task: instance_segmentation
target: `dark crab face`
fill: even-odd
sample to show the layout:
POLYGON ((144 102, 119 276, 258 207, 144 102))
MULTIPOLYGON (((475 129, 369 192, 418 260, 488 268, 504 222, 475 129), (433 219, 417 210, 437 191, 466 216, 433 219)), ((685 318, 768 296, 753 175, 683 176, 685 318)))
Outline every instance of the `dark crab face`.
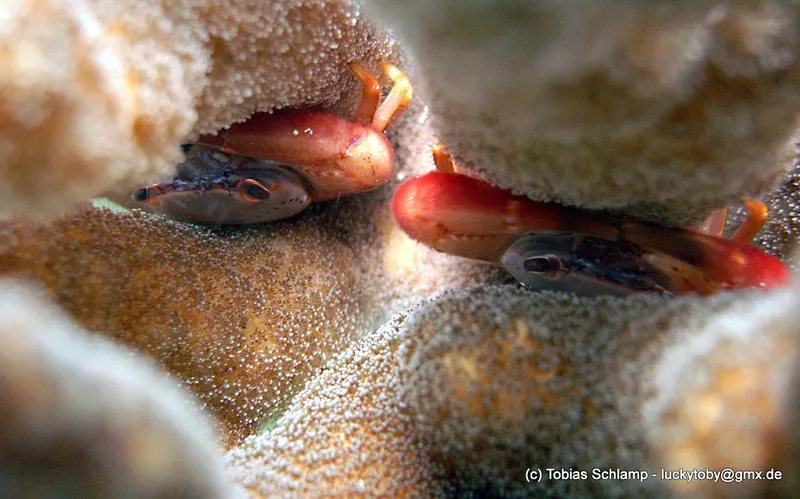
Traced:
POLYGON ((649 291, 671 294, 673 289, 671 278, 643 258, 644 253, 638 246, 625 242, 608 240, 572 232, 543 231, 526 234, 515 241, 506 251, 502 258, 503 264, 513 276, 528 287, 534 289, 553 289, 572 292, 581 295, 598 295, 605 294, 626 295, 634 292, 649 291))
POLYGON ((310 198, 300 177, 287 167, 273 162, 256 160, 219 152, 210 148, 195 146, 187 156, 187 160, 178 167, 179 175, 170 181, 141 188, 133 193, 132 199, 136 203, 180 221, 214 225, 262 223, 290 217, 304 210, 310 203, 310 198))

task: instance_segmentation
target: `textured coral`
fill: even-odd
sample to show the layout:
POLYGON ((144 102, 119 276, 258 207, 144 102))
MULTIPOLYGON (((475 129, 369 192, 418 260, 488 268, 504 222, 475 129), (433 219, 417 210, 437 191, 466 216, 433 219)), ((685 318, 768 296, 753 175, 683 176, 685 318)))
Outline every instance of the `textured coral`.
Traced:
MULTIPOLYGON (((144 214, 90 209, 48 224, 36 225, 23 222, 0 224, 0 272, 23 274, 38 278, 84 327, 120 339, 155 358, 180 377, 220 418, 233 442, 269 421, 330 355, 387 319, 389 310, 444 287, 476 283, 482 266, 465 262, 426 273, 426 278, 414 280, 412 273, 421 267, 405 268, 404 259, 391 258, 375 269, 365 263, 381 262, 385 243, 357 217, 364 205, 343 201, 327 210, 314 208, 301 219, 250 230, 211 230, 176 223, 144 214), (365 249, 360 253, 353 250, 352 244, 365 249)), ((417 247, 404 254, 413 261, 421 248, 417 247)))
POLYGON ((104 340, 94 338, 75 328, 64 314, 51 304, 41 302, 32 290, 8 279, 0 281, 0 393, 0 465, 3 470, 1 482, 4 497, 61 497, 220 498, 231 496, 207 425, 192 412, 187 394, 176 390, 173 381, 163 374, 153 372, 146 361, 104 340))
MULTIPOLYGON (((84 209, 45 223, 14 221, 0 225, 0 272, 32 276, 83 326, 137 348, 177 375, 217 418, 227 444, 243 443, 227 454, 228 472, 252 495, 432 495, 436 494, 590 496, 790 494, 797 490, 798 408, 785 402, 797 361, 797 290, 667 300, 650 296, 590 299, 485 285, 437 297, 384 323, 396 312, 445 289, 504 281, 502 270, 433 252, 407 239, 392 222, 387 203, 396 182, 432 167, 429 144, 440 136, 458 161, 498 182, 538 196, 597 207, 611 207, 669 222, 685 221, 748 193, 763 193, 782 173, 796 120, 799 32, 795 2, 685 2, 398 2, 375 0, 378 22, 363 14, 356 2, 335 0, 126 2, 11 2, 0 18, 0 59, 8 70, 0 80, 0 215, 46 216, 108 189, 122 190, 168 171, 182 141, 245 118, 254 110, 318 105, 351 117, 360 88, 343 63, 356 58, 373 71, 379 58, 397 62, 421 92, 388 134, 397 152, 398 172, 391 184, 373 192, 314 206, 294 220, 243 229, 203 229, 143 214, 84 209), (526 467, 634 469, 725 465, 783 469, 787 479, 780 484, 749 483, 737 488, 655 481, 525 481, 526 467), (399 42, 383 23, 398 26, 399 42)), ((795 169, 769 201, 776 215, 759 242, 787 260, 796 241, 798 184, 795 169)), ((64 368, 54 393, 69 393, 68 380, 86 381, 83 369, 94 369, 95 356, 83 354, 82 361, 41 360, 64 368)), ((142 403, 110 377, 97 376, 91 390, 115 394, 121 407, 142 403)), ((35 394, 41 381, 13 357, 0 370, 35 394)), ((41 308, 29 301, 13 306, 21 328, 36 330, 41 308)), ((75 429, 76 452, 92 453, 95 434, 75 429)), ((151 379, 142 366, 118 373, 127 380, 151 379)), ((102 416, 110 426, 127 416, 109 412, 102 416)), ((16 449, 37 444, 23 432, 16 449)), ((211 454, 179 441, 200 459, 211 454)), ((24 486, 41 481, 41 475, 28 474, 24 486)), ((0 408, 16 399, 0 392, 0 408)))
POLYGON ((124 190, 165 175, 179 158, 179 145, 193 133, 210 132, 246 118, 255 110, 267 110, 292 105, 333 104, 345 90, 354 96, 359 90, 344 63, 362 59, 372 71, 381 59, 396 60, 394 43, 388 33, 368 24, 353 1, 246 1, 108 2, 101 0, 47 0, 43 2, 4 2, 0 29, 0 61, 6 70, 0 80, 0 171, 1 217, 14 213, 30 217, 52 216, 77 203, 107 191, 124 190))
POLYGON ((427 460, 415 447, 408 417, 400 409, 397 395, 399 371, 392 358, 398 346, 398 331, 404 319, 399 317, 335 359, 331 366, 304 390, 270 433, 249 439, 242 447, 230 451, 226 459, 234 479, 245 486, 253 497, 290 494, 309 496, 337 495, 347 497, 363 494, 386 496, 427 497, 440 490, 435 483, 427 460))
POLYGON ((738 202, 746 194, 764 194, 780 179, 790 158, 789 143, 796 129, 799 99, 795 88, 800 77, 800 38, 797 5, 791 2, 674 2, 535 2, 509 0, 497 3, 482 2, 372 0, 383 16, 396 22, 420 68, 420 85, 443 141, 463 166, 480 172, 494 182, 542 198, 597 208, 625 208, 628 212, 661 220, 685 221, 726 204, 738 202))
POLYGON ((351 249, 337 243, 336 231, 324 232, 306 221, 293 225, 290 245, 286 226, 274 225, 270 231, 219 233, 134 214, 122 214, 96 209, 44 226, 8 225, 1 229, 0 270, 37 276, 84 327, 116 337, 156 358, 177 375, 221 418, 233 440, 249 433, 287 400, 332 353, 351 340, 365 319, 361 306, 363 298, 355 285, 359 272, 347 263, 356 259, 351 249))
MULTIPOLYGON (((198 4, 190 1, 189 6, 198 9, 203 20, 202 29, 207 30, 212 59, 207 83, 198 105, 199 120, 195 128, 197 133, 207 133, 247 118, 253 111, 266 110, 288 106, 331 105, 338 101, 344 92, 352 98, 362 89, 347 69, 346 63, 354 60, 363 61, 366 68, 374 74, 380 74, 377 63, 382 60, 398 63, 404 70, 412 71, 398 59, 400 55, 390 32, 379 28, 362 16, 357 2, 350 0, 325 1, 317 0, 235 0, 208 0, 198 4)), ((353 99, 341 103, 346 115, 352 115, 353 99)))
MULTIPOLYGON (((798 293, 796 289, 767 296, 757 295, 733 300, 723 296, 708 303, 708 309, 687 314, 673 314, 674 319, 666 324, 674 333, 662 339, 639 359, 641 388, 646 398, 640 409, 652 449, 654 469, 700 469, 744 471, 777 469, 787 479, 797 480, 800 465, 788 456, 797 451, 786 445, 787 438, 794 438, 797 430, 792 421, 798 414, 789 411, 789 401, 795 399, 798 391, 795 385, 800 349, 800 329, 798 325, 798 293)), ((706 480, 670 481, 669 486, 677 491, 715 497, 766 497, 793 490, 782 481, 739 480, 734 485, 706 480)))
MULTIPOLYGON (((764 230, 755 238, 754 243, 766 252, 783 260, 797 270, 796 248, 800 233, 800 160, 796 158, 792 167, 776 191, 769 194, 765 199, 765 203, 768 207, 769 215, 764 230)), ((728 219, 728 228, 726 232, 729 236, 737 226, 743 221, 745 213, 743 209, 730 212, 728 219)))
POLYGON ((0 80, 0 166, 1 184, 0 217, 16 212, 32 217, 51 216, 114 185, 126 186, 163 172, 180 157, 177 144, 191 129, 196 116, 192 103, 201 88, 208 52, 186 25, 191 25, 184 16, 167 17, 157 1, 137 9, 138 16, 126 15, 131 10, 120 2, 101 2, 47 0, 40 2, 4 1, 0 30, 0 62, 5 69, 0 80), (119 6, 116 16, 104 17, 119 6))
MULTIPOLYGON (((104 213, 92 210, 45 225, 5 225, 0 246, 0 267, 4 270, 39 277, 85 327, 119 338, 157 358, 186 382, 219 416, 232 442, 251 432, 280 408, 328 356, 364 328, 364 321, 377 324, 389 316, 377 309, 398 298, 395 292, 361 293, 357 284, 362 278, 376 284, 385 277, 384 267, 364 275, 347 263, 359 261, 346 234, 354 229, 337 225, 335 211, 326 221, 272 226, 269 231, 214 233, 139 216, 104 213), (321 223, 331 229, 325 234, 317 232, 321 223)), ((142 16, 127 16, 134 8, 124 3, 95 2, 75 11, 92 18, 128 44, 121 65, 136 74, 137 89, 150 98, 137 103, 136 111, 150 113, 161 125, 147 132, 160 140, 147 140, 147 158, 163 170, 189 132, 199 109, 198 132, 210 131, 247 117, 251 110, 316 103, 332 103, 344 92, 356 98, 361 90, 343 63, 363 58, 370 69, 383 58, 396 59, 389 34, 368 25, 353 2, 173 3, 141 9, 142 16), (209 78, 200 80, 210 61, 209 78), (178 124, 171 113, 182 115, 178 124), (183 94, 171 91, 176 84, 183 94)), ((37 202, 33 211, 24 199, 7 196, 11 206, 26 214, 47 213, 107 188, 130 185, 117 179, 138 155, 125 148, 129 137, 81 143, 92 150, 74 149, 69 154, 50 151, 62 173, 24 168, 33 158, 24 154, 10 164, 6 183, 18 195, 37 202), (18 174, 29 176, 32 171, 39 177, 53 180, 53 186, 13 177, 18 174), (50 205, 41 204, 42 191, 27 191, 24 186, 40 187, 60 195, 44 197, 50 205), (97 148, 110 144, 117 157, 98 156, 97 148), (73 157, 78 168, 91 167, 93 171, 77 177, 71 165, 73 157), (102 163, 114 165, 110 178, 97 171, 102 163), (61 187, 78 180, 75 192, 61 187), (86 162, 86 156, 100 157, 99 162, 86 162)), ((401 302, 442 287, 422 279, 417 288, 409 270, 389 258, 384 266, 402 285, 401 302)), ((363 209, 349 209, 362 225, 353 239, 380 249, 386 244, 375 237, 373 221, 390 219, 387 209, 365 218, 363 209)), ((52 82, 39 73, 31 77, 43 85, 59 85, 64 99, 82 98, 81 106, 96 106, 105 88, 86 88, 87 95, 76 93, 66 83, 69 73, 52 82)), ((113 132, 108 121, 78 106, 64 120, 95 118, 91 124, 113 132)), ((54 132, 70 131, 85 138, 102 134, 64 125, 54 132)), ((353 98, 340 102, 343 113, 352 114, 353 98)), ((31 140, 49 141, 40 131, 29 131, 31 140)), ((48 47, 59 41, 57 36, 37 42, 48 47)), ((138 171, 139 182, 153 175, 138 171)), ((418 247, 405 256, 419 254, 418 247)))
MULTIPOLYGON (((639 497, 645 493, 665 497, 676 491, 711 489, 722 497, 739 496, 744 489, 708 482, 666 482, 657 477, 661 468, 690 468, 781 469, 785 474, 798 473, 797 463, 782 458, 784 437, 795 434, 791 425, 777 416, 793 392, 788 382, 798 358, 797 290, 768 294, 730 294, 703 301, 691 298, 671 302, 654 296, 577 300, 566 294, 522 292, 514 287, 487 287, 448 294, 405 313, 334 360, 326 371, 303 391, 269 434, 251 438, 228 454, 228 464, 235 478, 255 495, 294 493, 349 496, 364 492, 395 496, 438 494, 553 497, 639 497), (647 480, 547 480, 531 484, 525 482, 525 469, 533 467, 578 471, 643 469, 658 474, 647 480), (720 318, 707 319, 709 312, 728 313, 720 318)), ((753 482, 746 484, 748 493, 765 492, 776 484, 753 482)))

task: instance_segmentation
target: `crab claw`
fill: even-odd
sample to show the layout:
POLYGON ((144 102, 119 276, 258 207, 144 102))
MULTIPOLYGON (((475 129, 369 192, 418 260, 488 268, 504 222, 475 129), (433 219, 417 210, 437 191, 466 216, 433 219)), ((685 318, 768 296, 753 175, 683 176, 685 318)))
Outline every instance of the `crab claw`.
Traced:
POLYGON ((311 187, 311 194, 314 202, 323 201, 354 193, 370 190, 387 182, 391 176, 394 166, 393 150, 384 134, 372 128, 348 121, 332 114, 290 110, 272 113, 257 113, 245 122, 236 124, 218 134, 201 136, 196 143, 217 147, 225 151, 253 158, 265 158, 284 165, 290 165, 299 172, 311 187))
MULTIPOLYGON (((523 235, 537 235, 529 241, 535 249, 541 246, 563 250, 559 263, 564 263, 572 273, 569 285, 575 287, 589 281, 606 291, 621 284, 632 292, 641 288, 679 293, 690 292, 709 294, 721 289, 752 287, 766 289, 785 285, 792 279, 792 273, 781 261, 740 240, 733 240, 685 229, 672 228, 641 222, 621 224, 618 220, 597 213, 550 203, 537 202, 491 185, 479 179, 459 173, 435 171, 411 180, 397 188, 391 207, 397 224, 412 238, 445 253, 501 264, 504 253, 523 235), (569 264, 578 253, 564 241, 606 240, 604 260, 590 263, 599 266, 592 274, 576 270, 587 265, 569 264), (628 276, 629 265, 623 265, 624 247, 641 255, 643 265, 628 276), (615 277, 607 282, 594 282, 604 271, 613 272, 615 277), (630 279, 646 277, 641 286, 633 286, 630 279), (558 239, 541 241, 546 233, 556 233, 558 239), (652 266, 659 279, 648 277, 652 266), (580 238, 564 238, 569 234, 579 234, 580 238)), ((522 244, 512 256, 521 262, 529 260, 530 245, 522 244)))
POLYGON ((497 263, 504 252, 518 236, 533 231, 545 230, 549 231, 568 230, 612 240, 617 239, 618 230, 585 211, 550 203, 538 202, 524 196, 515 195, 479 179, 457 173, 435 171, 407 181, 398 188, 390 204, 396 222, 410 237, 445 253, 497 263))
POLYGON ((632 243, 659 251, 684 262, 700 270, 713 287, 732 288, 752 287, 766 289, 787 285, 791 281, 792 273, 788 267, 778 259, 764 253, 757 248, 744 242, 685 229, 667 228, 649 224, 633 224, 622 227, 622 237, 632 243))

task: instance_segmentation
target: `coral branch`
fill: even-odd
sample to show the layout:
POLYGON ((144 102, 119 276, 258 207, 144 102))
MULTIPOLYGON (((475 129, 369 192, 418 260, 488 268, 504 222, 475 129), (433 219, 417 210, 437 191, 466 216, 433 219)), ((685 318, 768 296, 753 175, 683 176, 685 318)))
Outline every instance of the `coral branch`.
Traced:
POLYGON ((222 498, 231 496, 209 428, 197 415, 187 394, 177 389, 168 375, 154 372, 146 360, 103 339, 90 336, 77 328, 52 304, 40 300, 32 289, 8 279, 0 280, 0 394, 0 460, 3 470, 3 495, 10 497, 127 497, 222 498))

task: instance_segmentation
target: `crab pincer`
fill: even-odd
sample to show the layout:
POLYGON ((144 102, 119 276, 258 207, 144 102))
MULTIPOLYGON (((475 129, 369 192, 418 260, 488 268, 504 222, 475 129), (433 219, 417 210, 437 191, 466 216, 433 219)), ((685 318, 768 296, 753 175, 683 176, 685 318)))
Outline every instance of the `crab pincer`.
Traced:
POLYGON ((766 254, 747 242, 763 223, 765 210, 762 204, 750 201, 747 206, 750 216, 743 229, 730 239, 681 228, 671 228, 645 222, 630 222, 596 212, 533 200, 494 186, 478 178, 457 172, 452 165, 447 165, 448 155, 436 149, 435 161, 440 170, 409 180, 397 189, 391 205, 396 222, 410 237, 442 252, 503 265, 517 279, 532 288, 555 288, 583 294, 625 294, 640 291, 651 291, 669 294, 692 292, 709 294, 721 289, 752 287, 764 289, 785 285, 790 281, 791 271, 779 260, 766 254))
POLYGON ((202 136, 190 146, 186 161, 180 164, 176 178, 139 189, 132 196, 134 203, 182 221, 212 224, 244 224, 274 221, 297 214, 310 204, 374 189, 390 180, 394 167, 394 152, 383 132, 412 99, 413 90, 407 77, 395 67, 384 62, 382 69, 394 83, 384 101, 380 102, 381 84, 358 63, 350 63, 349 68, 365 87, 353 121, 332 113, 307 110, 282 110, 271 113, 256 113, 248 119, 216 134, 202 136))

